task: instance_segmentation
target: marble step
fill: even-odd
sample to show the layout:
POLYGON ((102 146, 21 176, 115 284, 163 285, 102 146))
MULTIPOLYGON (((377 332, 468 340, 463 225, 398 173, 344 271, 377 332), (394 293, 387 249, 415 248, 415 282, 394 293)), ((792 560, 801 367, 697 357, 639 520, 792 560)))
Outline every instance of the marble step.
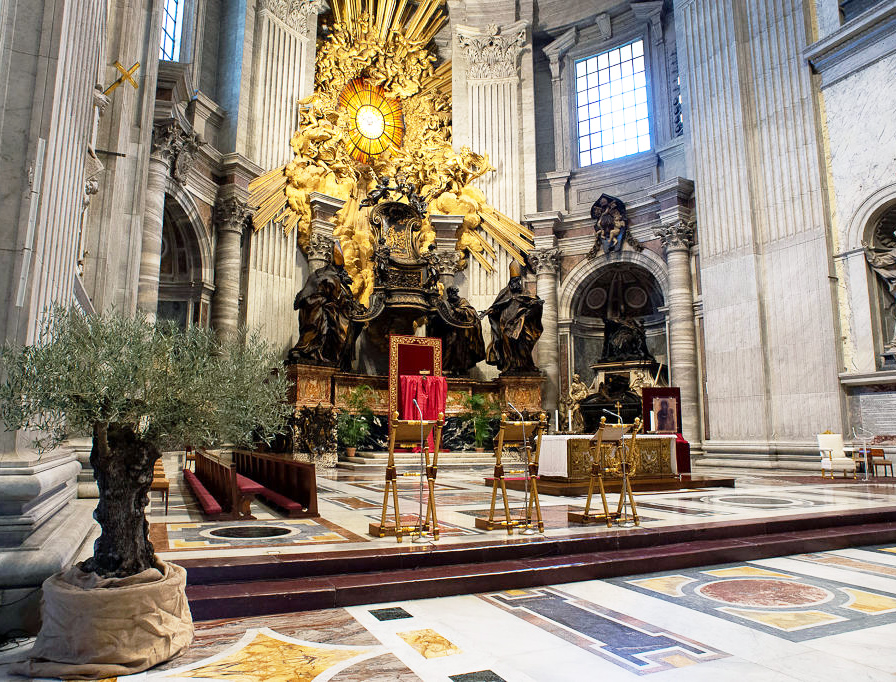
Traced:
POLYGON ((675 528, 596 529, 593 536, 554 539, 536 536, 527 542, 515 538, 512 544, 502 539, 430 548, 425 553, 410 545, 305 555, 188 560, 177 562, 188 570, 187 592, 194 620, 260 615, 538 586, 692 567, 896 541, 895 507, 876 510, 810 515, 675 528))

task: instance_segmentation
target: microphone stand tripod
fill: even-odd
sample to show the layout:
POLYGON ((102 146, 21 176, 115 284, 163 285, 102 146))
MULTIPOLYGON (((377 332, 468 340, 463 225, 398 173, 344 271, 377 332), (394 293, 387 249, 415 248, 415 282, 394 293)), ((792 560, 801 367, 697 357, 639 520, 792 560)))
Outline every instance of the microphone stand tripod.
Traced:
POLYGON ((429 539, 424 529, 424 525, 422 513, 423 505, 422 501, 423 495, 423 479, 425 475, 425 454, 424 452, 425 442, 423 416, 417 400, 413 398, 413 403, 417 409, 420 419, 421 438, 420 453, 420 474, 418 503, 418 520, 416 533, 414 533, 411 542, 414 543, 428 543, 429 539))

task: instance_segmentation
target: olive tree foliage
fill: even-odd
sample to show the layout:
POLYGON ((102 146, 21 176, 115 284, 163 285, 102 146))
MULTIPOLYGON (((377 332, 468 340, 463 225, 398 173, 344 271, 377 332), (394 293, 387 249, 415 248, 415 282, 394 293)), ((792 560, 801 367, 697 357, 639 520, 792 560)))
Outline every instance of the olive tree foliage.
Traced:
POLYGON ((151 324, 144 316, 128 317, 112 311, 88 316, 75 309, 55 308, 47 316, 35 344, 28 346, 5 345, 0 351, 3 382, 0 386, 0 417, 8 428, 34 431, 36 446, 42 450, 54 447, 70 435, 91 435, 99 425, 128 425, 141 440, 161 450, 188 445, 213 447, 228 443, 245 446, 260 438, 267 440, 283 429, 291 410, 286 402, 286 377, 273 371, 279 364, 276 352, 255 333, 241 333, 238 339, 222 340, 212 331, 194 326, 182 330, 169 323, 151 324))

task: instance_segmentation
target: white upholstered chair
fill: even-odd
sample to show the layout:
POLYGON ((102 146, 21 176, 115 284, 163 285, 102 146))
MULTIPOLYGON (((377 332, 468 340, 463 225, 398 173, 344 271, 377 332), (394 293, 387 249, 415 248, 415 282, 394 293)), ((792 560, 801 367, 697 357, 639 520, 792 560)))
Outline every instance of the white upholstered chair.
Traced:
POLYGON ((833 479, 835 471, 842 471, 845 478, 850 473, 856 478, 856 464, 854 459, 845 455, 842 434, 825 433, 817 435, 820 454, 820 459, 823 479, 828 476, 833 479))

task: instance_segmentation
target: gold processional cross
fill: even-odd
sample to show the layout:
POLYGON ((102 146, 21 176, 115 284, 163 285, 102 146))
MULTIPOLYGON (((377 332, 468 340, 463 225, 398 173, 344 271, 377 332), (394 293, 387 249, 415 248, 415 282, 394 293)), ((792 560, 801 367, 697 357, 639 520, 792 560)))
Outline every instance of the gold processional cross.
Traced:
POLYGON ((132 76, 140 67, 140 62, 136 62, 130 69, 125 69, 117 59, 114 64, 114 65, 122 75, 105 90, 103 94, 108 95, 116 89, 120 85, 126 82, 130 83, 135 90, 138 89, 138 85, 132 76))

